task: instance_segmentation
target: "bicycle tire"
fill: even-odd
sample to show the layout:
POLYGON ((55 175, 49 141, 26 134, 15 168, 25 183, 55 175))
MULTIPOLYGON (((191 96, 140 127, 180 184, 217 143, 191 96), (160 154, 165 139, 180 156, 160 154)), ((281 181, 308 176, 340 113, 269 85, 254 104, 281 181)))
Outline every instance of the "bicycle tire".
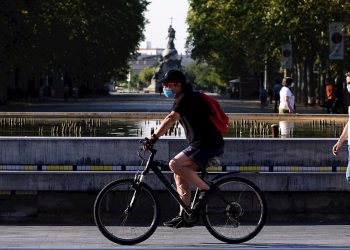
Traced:
POLYGON ((213 184, 219 191, 208 198, 207 203, 203 208, 202 219, 208 231, 216 238, 226 243, 237 244, 248 241, 257 235, 261 230, 265 224, 267 211, 266 202, 261 190, 254 184, 250 181, 239 177, 228 177, 219 180, 213 184))
POLYGON ((94 205, 94 220, 100 231, 105 237, 113 242, 123 245, 131 245, 139 243, 150 237, 158 226, 160 214, 160 207, 158 199, 150 186, 144 183, 140 183, 140 184, 135 197, 133 198, 135 191, 134 179, 123 179, 114 181, 106 185, 99 193, 96 198, 94 205), (134 202, 133 209, 127 210, 129 204, 132 198, 134 202))

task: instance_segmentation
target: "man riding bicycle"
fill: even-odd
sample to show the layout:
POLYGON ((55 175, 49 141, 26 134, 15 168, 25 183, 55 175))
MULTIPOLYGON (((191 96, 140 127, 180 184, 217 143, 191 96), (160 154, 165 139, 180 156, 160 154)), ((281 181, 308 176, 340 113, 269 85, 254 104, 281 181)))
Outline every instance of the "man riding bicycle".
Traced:
MULTIPOLYGON (((200 189, 199 199, 194 208, 200 208, 210 194, 215 191, 204 181, 198 176, 197 172, 207 166, 209 159, 222 154, 224 147, 224 141, 221 133, 210 120, 210 109, 200 94, 193 91, 184 74, 178 70, 170 70, 161 81, 163 86, 163 92, 166 97, 174 99, 172 110, 164 119, 149 140, 145 142, 144 149, 146 150, 152 145, 172 127, 178 120, 183 127, 189 145, 169 161, 169 166, 174 175, 177 191, 186 205, 190 205, 191 199, 191 195, 190 182, 200 189)), ((177 228, 194 226, 186 221, 181 217, 182 209, 180 206, 180 213, 173 219, 164 223, 165 226, 177 228)))

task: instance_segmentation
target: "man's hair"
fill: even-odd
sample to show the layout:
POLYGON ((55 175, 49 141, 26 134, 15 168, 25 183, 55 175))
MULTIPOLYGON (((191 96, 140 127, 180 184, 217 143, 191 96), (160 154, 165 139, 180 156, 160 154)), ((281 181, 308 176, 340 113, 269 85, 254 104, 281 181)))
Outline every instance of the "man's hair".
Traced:
POLYGON ((182 71, 178 70, 170 70, 165 74, 164 78, 160 81, 163 83, 175 82, 176 83, 180 82, 183 87, 187 82, 187 81, 186 77, 182 71))
POLYGON ((185 75, 182 71, 178 70, 169 70, 161 81, 161 83, 166 83, 173 82, 178 83, 180 82, 182 88, 181 92, 183 92, 192 91, 192 87, 190 83, 189 84, 185 75))
POLYGON ((350 71, 345 74, 346 77, 350 77, 350 71))
POLYGON ((284 77, 282 81, 282 85, 285 86, 289 86, 295 81, 290 77, 284 77))

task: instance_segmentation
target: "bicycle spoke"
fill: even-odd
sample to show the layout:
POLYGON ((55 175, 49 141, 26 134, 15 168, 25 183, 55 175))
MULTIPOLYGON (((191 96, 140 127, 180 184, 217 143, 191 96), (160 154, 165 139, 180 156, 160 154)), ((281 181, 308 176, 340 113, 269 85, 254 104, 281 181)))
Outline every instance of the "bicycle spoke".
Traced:
POLYGON ((128 214, 124 213, 121 215, 121 223, 119 223, 119 225, 124 226, 127 220, 128 216, 128 214))
POLYGON ((144 184, 140 184, 136 191, 133 187, 133 180, 119 180, 108 185, 101 191, 96 200, 94 208, 94 215, 96 223, 103 234, 112 241, 121 244, 135 244, 148 238, 155 230, 158 224, 159 216, 158 203, 150 187, 149 187, 144 184))
POLYGON ((207 228, 216 238, 229 243, 240 243, 248 240, 254 237, 262 228, 266 217, 266 210, 265 202, 256 186, 250 182, 241 178, 235 177, 228 177, 228 178, 221 180, 216 184, 221 191, 216 195, 209 199, 205 207, 203 217, 204 222, 207 228))

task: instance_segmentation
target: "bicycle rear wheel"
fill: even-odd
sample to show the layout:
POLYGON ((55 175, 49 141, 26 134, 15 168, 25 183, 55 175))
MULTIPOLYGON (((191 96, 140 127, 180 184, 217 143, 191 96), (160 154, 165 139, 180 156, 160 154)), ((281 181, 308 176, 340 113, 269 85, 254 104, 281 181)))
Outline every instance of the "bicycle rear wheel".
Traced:
POLYGON ((159 210, 159 202, 151 188, 147 185, 142 183, 137 187, 132 179, 125 179, 112 182, 103 188, 98 195, 95 201, 94 208, 94 216, 95 222, 101 232, 105 237, 114 242, 119 244, 128 245, 136 244, 145 240, 151 236, 158 225, 160 213, 159 210))
POLYGON ((209 197, 207 203, 203 209, 203 222, 210 233, 219 240, 229 243, 241 243, 249 240, 256 236, 261 230, 264 225, 266 218, 266 202, 261 192, 258 187, 248 180, 237 177, 228 177, 218 181, 214 184, 220 191, 209 197))

